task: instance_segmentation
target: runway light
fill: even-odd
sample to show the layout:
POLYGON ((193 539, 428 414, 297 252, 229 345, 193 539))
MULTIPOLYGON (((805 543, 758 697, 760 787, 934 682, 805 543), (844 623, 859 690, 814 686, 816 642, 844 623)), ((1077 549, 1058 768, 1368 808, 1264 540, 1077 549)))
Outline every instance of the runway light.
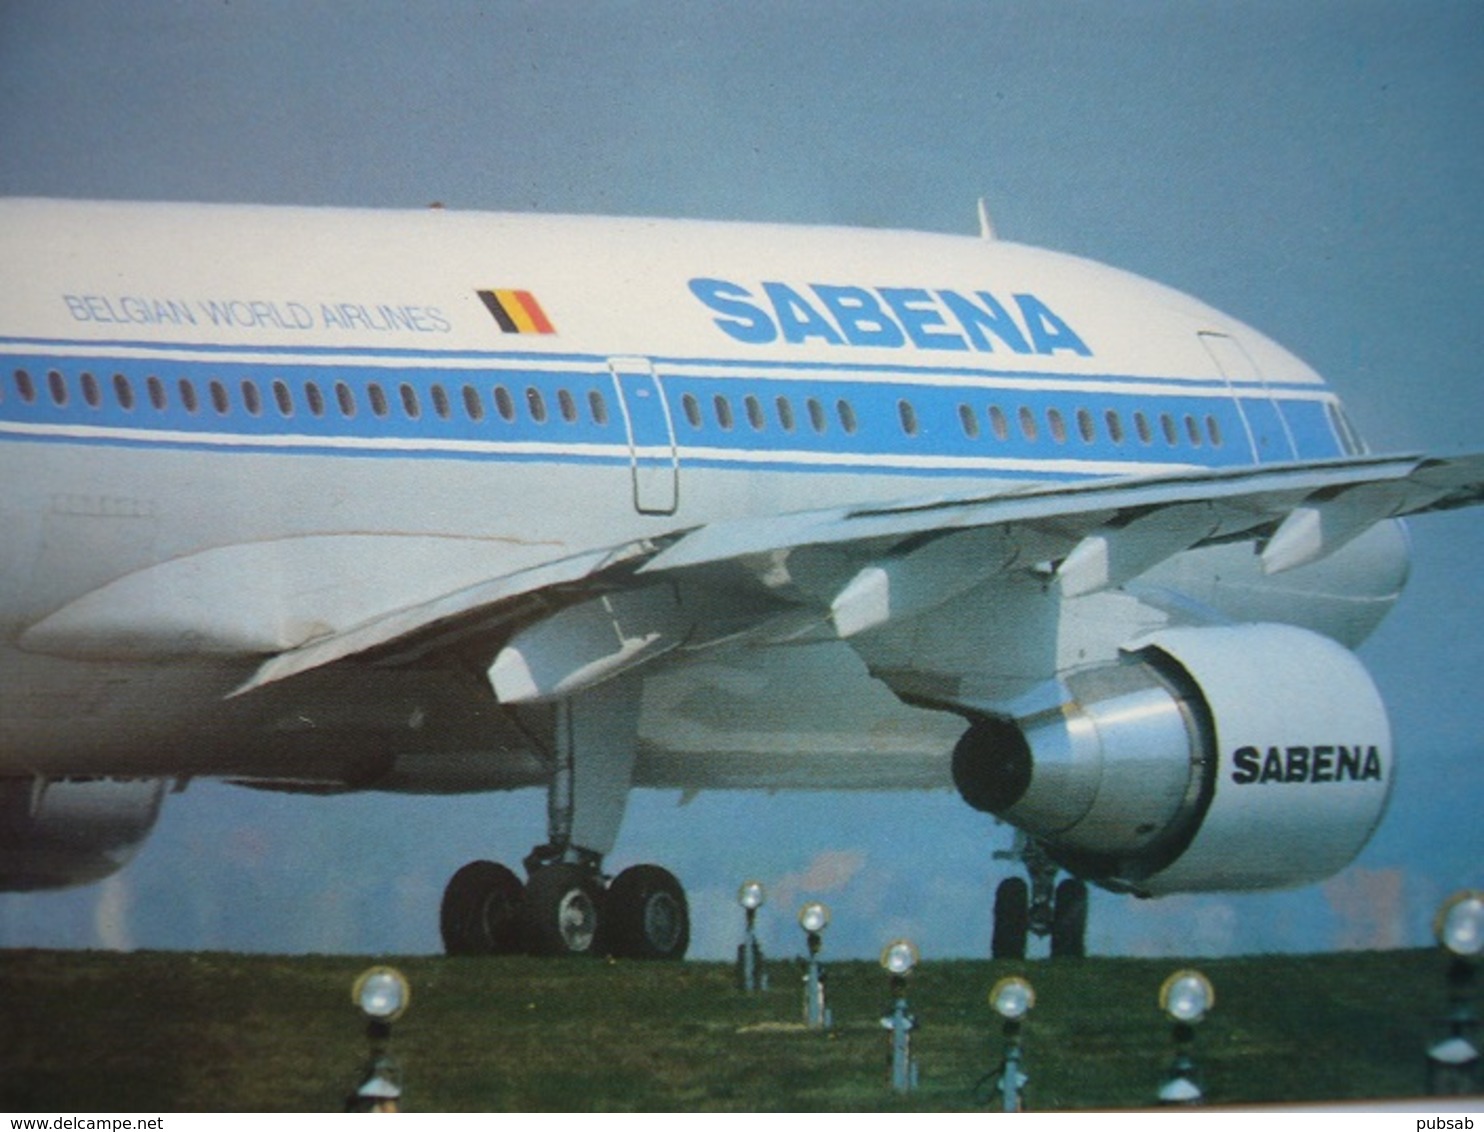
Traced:
POLYGON ((1461 958, 1477 958, 1484 950, 1484 894, 1476 891, 1462 891, 1449 898, 1440 909, 1435 919, 1434 932, 1439 943, 1452 954, 1461 958))
POLYGON ((830 911, 827 905, 820 902, 811 902, 804 905, 800 910, 798 918, 801 927, 808 933, 814 935, 823 931, 830 924, 830 911))
POLYGON ((818 957, 822 944, 821 933, 830 923, 830 913, 827 906, 821 902, 808 902, 799 910, 798 921, 807 934, 808 959, 804 981, 804 1014, 806 1025, 814 1029, 829 1029, 832 1024, 832 1018, 825 999, 825 974, 823 966, 818 957))
POLYGON ((1448 1035, 1430 1045, 1427 1052, 1428 1091, 1434 1095, 1471 1095, 1479 1090, 1480 1053, 1472 1035, 1479 1025, 1472 990, 1476 962, 1484 950, 1484 893, 1467 889, 1455 894, 1443 904, 1434 920, 1434 934, 1440 945, 1450 956, 1448 976, 1448 1012, 1444 1020, 1448 1035))
POLYGON ((1032 986, 1023 978, 1013 976, 1000 979, 992 988, 989 997, 990 1005, 995 1012, 1007 1021, 1020 1021, 1035 1004, 1035 995, 1032 986))
POLYGON ((742 884, 738 891, 737 900, 746 913, 746 933, 744 942, 738 946, 737 961, 737 979, 740 987, 745 993, 768 989, 768 976, 764 965, 763 954, 756 937, 755 922, 758 909, 765 903, 766 896, 764 887, 759 881, 751 880, 742 884))
POLYGON ((920 958, 918 950, 910 940, 900 939, 890 943, 882 950, 880 964, 891 976, 890 984, 893 1001, 892 1011, 881 1019, 882 1026, 890 1031, 891 1042, 890 1079, 892 1087, 897 1093, 908 1093, 917 1086, 918 1068, 916 1060, 911 1056, 910 1035, 917 1025, 915 1017, 909 1010, 906 995, 907 976, 917 967, 920 958))
POLYGON ((369 1018, 387 1022, 395 1021, 404 1013, 410 1001, 410 986, 404 976, 393 967, 372 967, 359 976, 352 989, 352 1000, 369 1018))
POLYGON ((351 1000, 367 1018, 366 1034, 369 1048, 369 1056, 357 1087, 346 1100, 346 1112, 399 1112, 402 1081, 400 1067, 390 1053, 391 1023, 401 1017, 410 1003, 411 989, 407 980, 397 969, 378 965, 365 971, 352 983, 351 1000))
POLYGON ((1215 1005, 1215 991, 1209 980, 1199 971, 1186 969, 1177 971, 1164 981, 1159 993, 1159 1007, 1172 1019, 1175 1057, 1157 1093, 1159 1103, 1165 1105, 1197 1105, 1203 1103, 1204 1096, 1191 1050, 1195 1035, 1195 1027, 1215 1005))
POLYGON ((1202 1021, 1215 1002, 1214 987, 1204 975, 1195 970, 1181 970, 1170 976, 1163 985, 1160 992, 1160 1006, 1174 1022, 1193 1025, 1202 1021))
POLYGON ((1005 1050, 999 1065, 987 1079, 992 1085, 992 1093, 998 1093, 1001 1099, 1001 1110, 1007 1112, 1023 1111, 1023 1089, 1029 1078, 1021 1068, 1023 1055, 1020 1040, 1021 1023, 1035 1005, 1035 993, 1030 983, 1021 977, 1012 976, 1001 979, 994 984, 988 996, 989 1005, 1004 1021, 1005 1050))
POLYGON ((759 908, 764 905, 766 897, 764 886, 759 881, 751 880, 742 884, 738 892, 737 899, 740 906, 749 912, 754 912, 759 908))
POLYGON ((909 940, 897 940, 887 945, 881 955, 880 962, 882 967, 894 976, 903 977, 911 973, 919 961, 919 954, 915 945, 909 940))

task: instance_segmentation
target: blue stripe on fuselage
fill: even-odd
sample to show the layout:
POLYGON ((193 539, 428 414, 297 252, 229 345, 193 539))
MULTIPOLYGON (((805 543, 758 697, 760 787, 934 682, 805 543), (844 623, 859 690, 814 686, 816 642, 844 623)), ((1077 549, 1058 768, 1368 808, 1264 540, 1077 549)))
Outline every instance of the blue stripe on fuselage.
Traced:
MULTIPOLYGON (((77 443, 427 457, 619 463, 629 460, 623 415, 605 358, 578 355, 436 354, 382 350, 139 347, 101 352, 97 343, 31 343, 28 350, 9 350, 0 382, 0 430, 13 437, 77 443), (349 389, 356 412, 342 412, 338 391, 349 389), (385 396, 385 414, 373 411, 372 386, 385 396), (196 396, 193 410, 183 400, 184 382, 196 396)), ((656 358, 683 465, 943 474, 1106 475, 1131 465, 1234 466, 1252 462, 1247 422, 1272 409, 1266 397, 1245 398, 1246 414, 1219 381, 1180 382, 1119 375, 1029 375, 991 369, 761 363, 656 358), (1004 436, 998 435, 992 407, 1003 414, 1004 436)), ((1313 385, 1300 398, 1273 386, 1301 459, 1342 455, 1313 385)))

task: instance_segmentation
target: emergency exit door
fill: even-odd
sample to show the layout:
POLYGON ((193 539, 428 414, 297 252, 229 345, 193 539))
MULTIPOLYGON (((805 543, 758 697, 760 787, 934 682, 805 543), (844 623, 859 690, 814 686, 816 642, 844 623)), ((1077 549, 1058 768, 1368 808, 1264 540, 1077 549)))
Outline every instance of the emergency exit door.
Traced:
POLYGON ((1221 373, 1235 401, 1248 435, 1254 461, 1258 463, 1278 462, 1297 459, 1297 452, 1292 433, 1279 405, 1256 364, 1237 340, 1227 335, 1213 332, 1199 332, 1199 338, 1221 373))

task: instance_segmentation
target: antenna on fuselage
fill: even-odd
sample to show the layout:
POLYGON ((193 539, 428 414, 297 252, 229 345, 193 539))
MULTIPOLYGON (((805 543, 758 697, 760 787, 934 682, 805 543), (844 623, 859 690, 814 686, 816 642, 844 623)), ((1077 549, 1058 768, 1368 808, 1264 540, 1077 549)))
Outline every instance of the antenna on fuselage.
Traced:
POLYGON ((985 240, 993 240, 997 239, 993 224, 989 214, 987 199, 981 196, 977 202, 980 237, 985 240))

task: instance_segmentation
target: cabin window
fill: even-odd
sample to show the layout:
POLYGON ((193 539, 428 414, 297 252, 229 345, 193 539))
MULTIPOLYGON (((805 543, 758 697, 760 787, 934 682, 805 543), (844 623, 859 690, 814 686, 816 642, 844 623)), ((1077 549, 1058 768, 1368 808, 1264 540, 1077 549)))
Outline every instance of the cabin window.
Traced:
POLYGON ((744 408, 749 422, 753 429, 759 431, 763 430, 766 423, 761 405, 757 398, 752 395, 747 395, 744 399, 744 408))
POLYGON ((696 429, 700 429, 703 424, 703 415, 697 399, 693 394, 685 393, 681 400, 683 412, 689 424, 696 429))
POLYGON ((907 436, 916 436, 920 428, 914 406, 907 399, 900 399, 898 403, 898 410, 901 427, 907 436))
POLYGON ((1084 408, 1079 408, 1076 413, 1077 424, 1080 437, 1086 443, 1091 444, 1096 441, 1096 430, 1094 418, 1090 412, 1084 408))
POLYGON ((816 398, 807 398, 806 406, 811 425, 816 433, 823 434, 827 428, 827 418, 822 404, 816 398))
POLYGON ((1109 436, 1115 444, 1121 445, 1125 438, 1124 426, 1120 415, 1116 410, 1110 409, 1105 412, 1105 422, 1109 436))
POLYGON ((335 385, 335 393, 338 406, 342 415, 348 419, 355 417, 357 409, 353 391, 344 381, 337 381, 335 385))
POLYGON ((180 378, 177 382, 177 393, 181 403, 188 413, 194 414, 198 412, 199 404, 194 384, 187 378, 180 378))
POLYGON ((725 430, 732 430, 734 423, 733 412, 729 401, 723 394, 716 394, 713 399, 713 406, 716 419, 721 428, 725 430))
POLYGON ((532 386, 526 388, 526 397, 529 414, 535 423, 544 423, 547 418, 547 409, 543 395, 538 388, 532 386))
POLYGON ((609 418, 608 408, 604 397, 601 391, 595 389, 589 392, 588 399, 589 413, 594 423, 600 426, 606 425, 609 418))
POLYGON ((132 411, 135 405, 135 395, 134 390, 126 375, 117 372, 113 379, 115 397, 120 407, 127 411, 132 411))
POLYGON ((408 418, 415 419, 419 418, 421 413, 419 400, 416 389, 406 382, 399 384, 399 396, 405 414, 408 418))
POLYGON ((1023 406, 1019 409, 1018 416, 1021 430, 1026 440, 1035 441, 1038 436, 1038 430, 1034 415, 1028 407, 1023 406))
POLYGON ((1174 421, 1171 415, 1163 412, 1160 416, 1160 423, 1162 432, 1167 444, 1173 447, 1178 444, 1178 432, 1174 421))
POLYGON ((209 384, 209 393, 213 407, 218 414, 224 416, 228 414, 230 410, 228 395, 225 385, 221 381, 213 379, 209 384))
POLYGON ((380 384, 376 382, 370 382, 367 388, 368 396, 374 415, 380 418, 384 418, 388 415, 389 407, 385 393, 380 384))
POLYGON ((479 392, 473 385, 465 384, 462 388, 462 397, 466 414, 471 421, 480 421, 484 418, 485 412, 479 392))
POLYGON ((836 410, 842 427, 847 434, 855 434, 858 425, 854 409, 848 401, 842 398, 837 401, 836 410))
POLYGON ((325 402, 321 389, 315 381, 306 381, 304 385, 305 399, 311 413, 316 417, 323 417, 325 409, 325 402))
POLYGON ((1146 446, 1152 444, 1153 438, 1152 430, 1146 415, 1141 411, 1136 411, 1134 417, 1136 432, 1141 442, 1146 446))
POLYGON ((435 382, 430 387, 430 393, 436 415, 441 419, 446 420, 451 416, 451 405, 446 390, 442 384, 435 382))
POLYGON ((1221 447, 1224 443, 1222 434, 1219 423, 1215 416, 1208 414, 1205 419, 1206 431, 1211 443, 1215 447, 1221 447))
POLYGON ((25 403, 29 404, 34 402, 36 397, 36 390, 32 378, 26 370, 16 370, 13 376, 16 389, 18 394, 25 403))
POLYGON ((980 428, 976 414, 971 406, 962 403, 957 407, 962 429, 966 437, 971 439, 979 437, 980 428))
POLYGON ((796 419, 791 401, 785 396, 780 395, 775 398, 774 408, 780 427, 786 432, 793 432, 796 428, 796 419))
POLYGON ((1062 413, 1057 408, 1051 408, 1046 412, 1052 438, 1059 444, 1065 443, 1068 433, 1062 413))
POLYGON ((56 406, 61 407, 65 406, 69 400, 67 387, 62 374, 57 370, 48 371, 47 377, 48 389, 52 400, 56 406))
MULTIPOLYGON (((259 389, 251 379, 243 379, 240 383, 240 391, 244 407, 251 415, 256 416, 260 415, 262 410, 262 402, 259 389)), ((123 380, 119 376, 116 381, 123 380)))
POLYGON ((1203 442, 1203 438, 1198 425, 1194 417, 1189 414, 1185 414, 1184 421, 1187 435, 1191 443, 1195 447, 1201 447, 1203 442))
POLYGON ((167 392, 163 383, 156 375, 149 375, 146 379, 146 390, 148 398, 153 408, 159 411, 165 411, 168 406, 167 392))
POLYGON ((1003 442, 1008 440, 1010 432, 1009 422, 1003 410, 997 405, 991 405, 988 411, 991 428, 997 439, 1003 442))
POLYGON ((91 372, 85 371, 80 375, 80 382, 85 402, 92 408, 96 409, 101 406, 102 398, 101 388, 95 376, 91 372))
POLYGON ((575 423, 578 418, 578 412, 575 400, 569 390, 562 388, 557 391, 559 412, 563 420, 568 423, 575 423))
POLYGON ((514 400, 507 388, 502 385, 497 385, 494 389, 494 399, 497 411, 502 419, 508 422, 513 422, 516 415, 514 400))
POLYGON ((286 383, 281 380, 274 380, 271 387, 276 406, 281 415, 286 418, 294 416, 294 407, 290 391, 286 383))

